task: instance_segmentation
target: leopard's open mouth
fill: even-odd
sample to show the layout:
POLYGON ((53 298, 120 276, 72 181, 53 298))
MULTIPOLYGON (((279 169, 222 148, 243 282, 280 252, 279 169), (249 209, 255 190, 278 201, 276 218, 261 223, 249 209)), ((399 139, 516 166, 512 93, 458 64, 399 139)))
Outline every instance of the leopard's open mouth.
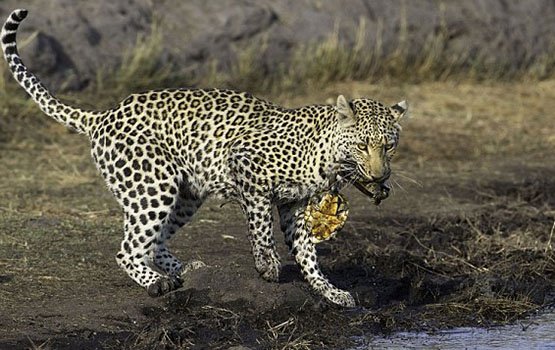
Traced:
POLYGON ((354 184, 356 188, 366 195, 374 200, 374 205, 379 205, 382 200, 386 199, 389 195, 390 188, 386 182, 382 182, 376 183, 378 182, 364 181, 356 181, 354 184))

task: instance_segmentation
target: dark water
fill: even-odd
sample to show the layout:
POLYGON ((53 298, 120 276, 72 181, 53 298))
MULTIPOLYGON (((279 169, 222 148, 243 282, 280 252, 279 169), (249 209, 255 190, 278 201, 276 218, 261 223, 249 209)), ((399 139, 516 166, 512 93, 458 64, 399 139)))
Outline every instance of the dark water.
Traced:
POLYGON ((490 328, 459 328, 431 333, 419 332, 404 332, 385 337, 369 339, 365 341, 366 345, 355 348, 356 350, 371 349, 494 349, 555 349, 555 313, 548 313, 523 321, 515 325, 490 328))

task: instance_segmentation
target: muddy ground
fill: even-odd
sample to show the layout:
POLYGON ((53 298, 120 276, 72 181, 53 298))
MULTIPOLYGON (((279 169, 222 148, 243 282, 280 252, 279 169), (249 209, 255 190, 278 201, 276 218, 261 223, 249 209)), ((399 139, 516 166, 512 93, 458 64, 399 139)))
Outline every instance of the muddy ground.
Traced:
POLYGON ((0 348, 81 349, 111 348, 148 349, 194 348, 224 349, 241 345, 253 349, 282 348, 343 348, 371 343, 372 336, 403 330, 433 330, 465 325, 487 327, 521 320, 555 300, 555 263, 552 244, 555 213, 555 181, 554 128, 551 116, 545 113, 554 103, 555 83, 533 86, 434 84, 398 87, 354 83, 334 86, 315 96, 277 97, 278 101, 288 105, 322 101, 338 92, 376 97, 391 103, 406 97, 411 102, 414 118, 406 123, 399 158, 395 161, 394 194, 377 208, 354 189, 345 191, 352 207, 348 223, 336 240, 318 245, 321 267, 336 285, 353 292, 360 306, 346 311, 327 304, 311 292, 278 238, 283 267, 280 283, 267 283, 258 277, 249 252, 245 221, 237 206, 212 200, 202 207, 192 223, 171 241, 172 250, 185 260, 202 260, 208 266, 187 274, 182 289, 160 299, 152 299, 117 267, 114 256, 118 249, 122 223, 119 208, 98 177, 88 155, 88 143, 82 136, 70 133, 35 112, 27 116, 9 119, 0 150, 0 348))

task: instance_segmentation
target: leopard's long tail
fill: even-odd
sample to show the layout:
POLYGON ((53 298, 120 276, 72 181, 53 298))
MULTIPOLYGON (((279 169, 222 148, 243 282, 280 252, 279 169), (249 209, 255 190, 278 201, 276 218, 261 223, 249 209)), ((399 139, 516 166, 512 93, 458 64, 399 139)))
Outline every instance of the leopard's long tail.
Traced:
POLYGON ((87 111, 69 106, 63 103, 53 96, 34 74, 29 71, 22 61, 19 55, 16 42, 16 35, 19 25, 27 15, 28 11, 24 9, 17 9, 12 12, 3 25, 0 37, 2 49, 6 60, 13 75, 16 80, 25 90, 39 106, 42 111, 57 121, 81 133, 89 133, 92 125, 99 116, 101 112, 93 111, 87 111))

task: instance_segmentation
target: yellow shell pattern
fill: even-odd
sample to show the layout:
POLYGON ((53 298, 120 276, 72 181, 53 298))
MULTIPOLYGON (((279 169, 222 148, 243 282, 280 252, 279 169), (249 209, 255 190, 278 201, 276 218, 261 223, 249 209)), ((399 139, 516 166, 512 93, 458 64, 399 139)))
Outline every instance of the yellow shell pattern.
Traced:
POLYGON ((329 239, 342 229, 346 221, 348 214, 348 204, 345 198, 340 194, 335 195, 330 193, 323 193, 323 194, 315 196, 310 200, 304 214, 306 227, 311 234, 311 242, 318 243, 329 239))

